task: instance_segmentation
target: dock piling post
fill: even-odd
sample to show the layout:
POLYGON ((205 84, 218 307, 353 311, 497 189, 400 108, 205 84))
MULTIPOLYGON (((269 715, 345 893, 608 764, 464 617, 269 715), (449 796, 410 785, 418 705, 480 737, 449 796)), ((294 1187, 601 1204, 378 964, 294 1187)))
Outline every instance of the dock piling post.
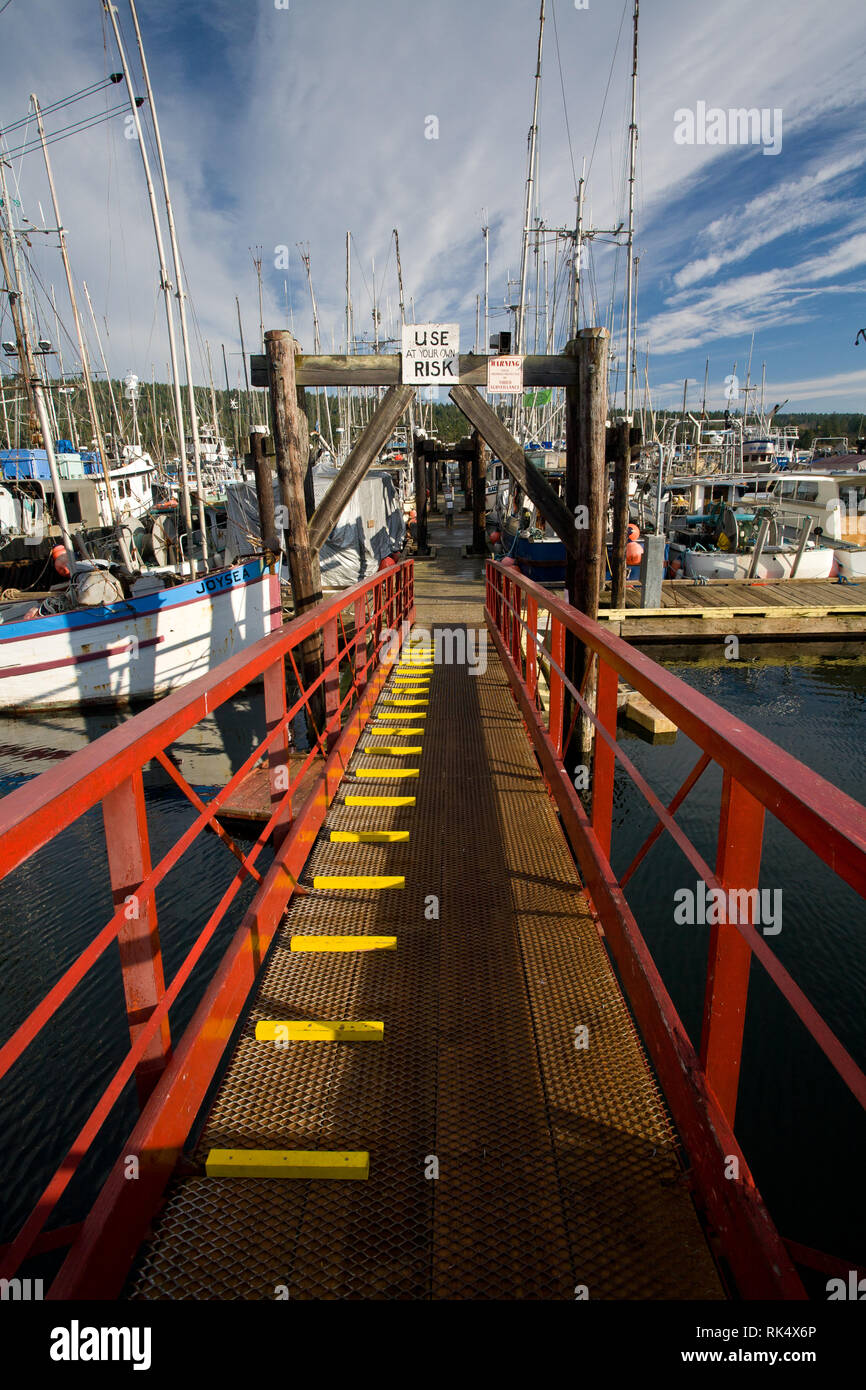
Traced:
MULTIPOLYGON (((566 388, 566 455, 565 504, 575 523, 576 546, 574 553, 566 552, 566 584, 570 603, 593 620, 597 618, 604 560, 607 505, 607 470, 605 454, 605 425, 607 409, 607 370, 609 334, 605 328, 585 328, 566 347, 564 354, 578 358, 578 386, 566 388)), ((566 672, 573 685, 582 691, 589 705, 594 706, 594 677, 589 669, 590 651, 569 632, 566 642, 566 672)), ((592 743, 592 724, 583 716, 578 722, 580 730, 573 754, 578 763, 588 764, 592 743)), ((573 698, 566 703, 573 708, 573 698)))
MULTIPOLYGON (((305 495, 305 481, 309 458, 309 437, 306 416, 301 407, 296 381, 295 356, 299 347, 289 330, 270 330, 265 333, 265 342, 274 428, 273 434, 281 501, 287 516, 286 551, 290 569, 295 615, 300 616, 322 599, 319 559, 310 542, 305 495)), ((304 684, 308 685, 320 675, 323 668, 322 633, 317 633, 302 644, 300 651, 304 684)), ((320 728, 322 724, 323 700, 313 697, 312 721, 320 728)))

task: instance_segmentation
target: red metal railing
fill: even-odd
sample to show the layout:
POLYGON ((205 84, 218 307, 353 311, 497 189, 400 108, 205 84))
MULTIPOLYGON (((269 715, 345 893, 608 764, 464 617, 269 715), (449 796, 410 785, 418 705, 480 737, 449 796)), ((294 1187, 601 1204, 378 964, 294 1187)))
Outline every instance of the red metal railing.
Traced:
POLYGON ((118 942, 131 1045, 16 1238, 2 1255, 0 1278, 11 1278, 29 1254, 77 1239, 48 1297, 98 1297, 116 1294, 178 1157, 259 966, 298 879, 346 766, 388 672, 380 660, 382 629, 391 629, 400 645, 414 618, 413 564, 408 561, 385 570, 284 625, 195 682, 134 717, 0 801, 0 879, 88 811, 101 802, 115 913, 0 1049, 0 1079, 13 1067, 111 944, 118 942), (164 980, 156 910, 155 890, 205 828, 214 830, 240 865, 171 981, 164 980), (174 741, 253 681, 263 678, 266 734, 225 788, 205 803, 165 754, 174 741), (131 1078, 136 1077, 142 1115, 123 1153, 141 1160, 138 1181, 125 1181, 122 1160, 113 1171, 83 1226, 45 1233, 46 1223, 131 1078), (142 770, 155 757, 196 809, 196 819, 156 865, 151 862, 142 770), (256 892, 177 1047, 172 1050, 170 1011, 245 882, 254 879, 256 892), (252 847, 244 853, 215 819, 244 778, 263 757, 268 759, 271 815, 252 847), (313 729, 313 745, 292 777, 289 773, 290 724, 303 708, 313 729), (324 654, 320 674, 305 685, 300 647, 320 635, 324 654), (302 778, 318 759, 322 769, 297 816, 291 802, 302 778), (276 849, 271 866, 262 874, 255 864, 268 842, 276 849), (300 694, 287 705, 287 660, 300 694), (347 691, 341 696, 341 672, 351 673, 347 691), (353 631, 347 636, 344 615, 353 612, 353 631), (112 1239, 104 1239, 110 1213, 112 1239))
MULTIPOLYGON (((785 1244, 773 1227, 733 1133, 751 959, 755 955, 861 1106, 866 1107, 866 1077, 755 928, 753 899, 746 899, 748 921, 711 926, 700 1050, 694 1050, 649 952, 623 890, 663 830, 667 831, 710 892, 757 889, 765 813, 770 812, 846 882, 866 897, 866 809, 752 729, 565 602, 509 566, 487 563, 485 616, 612 953, 691 1162, 696 1198, 716 1231, 740 1292, 747 1297, 805 1297, 785 1244), (622 677, 643 694, 701 749, 700 758, 668 806, 663 805, 616 739, 618 678, 622 677), (656 816, 656 825, 619 880, 610 864, 615 763, 619 762, 656 816), (722 768, 723 780, 715 869, 709 867, 675 820, 676 813, 711 763, 722 768), (581 714, 594 728, 591 816, 587 814, 562 759, 581 714), (566 633, 573 634, 595 657, 597 691, 594 710, 565 674, 566 633), (539 708, 539 659, 549 668, 548 713, 539 708), (539 638, 539 612, 546 612, 549 637, 539 638), (566 696, 575 706, 570 729, 565 729, 566 696), (739 1178, 727 1181, 732 1155, 738 1159, 739 1178)), ((806 1263, 810 1253, 797 1246, 798 1261, 806 1263)))

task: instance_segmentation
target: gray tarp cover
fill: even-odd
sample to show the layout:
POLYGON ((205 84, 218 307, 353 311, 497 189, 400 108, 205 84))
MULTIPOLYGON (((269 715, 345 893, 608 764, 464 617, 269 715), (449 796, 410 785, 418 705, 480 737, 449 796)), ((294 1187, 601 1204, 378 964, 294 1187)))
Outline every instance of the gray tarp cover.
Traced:
MULTIPOLYGON (((406 528, 399 496, 390 475, 382 470, 370 470, 357 487, 320 552, 320 563, 323 586, 332 589, 346 588, 375 573, 382 558, 401 551, 405 542, 406 528)), ((230 564, 237 556, 261 548, 261 539, 254 483, 229 483, 227 490, 226 564, 230 564)), ((314 495, 317 507, 339 472, 330 464, 320 463, 313 466, 314 495)), ((280 506, 278 481, 274 478, 274 506, 280 506)))

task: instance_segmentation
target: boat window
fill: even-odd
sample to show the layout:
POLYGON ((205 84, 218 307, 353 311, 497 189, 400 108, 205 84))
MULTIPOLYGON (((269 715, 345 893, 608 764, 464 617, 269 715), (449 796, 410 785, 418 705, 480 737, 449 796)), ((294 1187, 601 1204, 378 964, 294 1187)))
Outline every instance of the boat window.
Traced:
POLYGON ((70 522, 82 522, 82 517, 80 499, 77 491, 64 491, 63 494, 67 517, 70 522))
POLYGON ((798 500, 810 502, 817 501, 818 497, 818 486, 817 482, 800 481, 797 486, 797 491, 796 495, 798 500))
POLYGON ((794 495, 796 484, 792 481, 786 481, 782 483, 781 490, 781 495, 784 497, 791 497, 794 495))

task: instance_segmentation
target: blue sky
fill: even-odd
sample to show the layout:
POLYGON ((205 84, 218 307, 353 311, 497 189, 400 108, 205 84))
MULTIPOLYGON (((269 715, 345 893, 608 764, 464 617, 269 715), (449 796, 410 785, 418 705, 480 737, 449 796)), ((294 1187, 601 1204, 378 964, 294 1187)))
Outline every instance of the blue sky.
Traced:
MULTIPOLYGON (((221 382, 220 344, 225 342, 234 386, 240 365, 234 298, 240 296, 248 347, 257 335, 258 303, 250 247, 262 246, 266 327, 286 325, 286 296, 297 337, 311 351, 312 321, 298 243, 309 244, 324 350, 342 346, 345 232, 352 229, 357 255, 352 268, 357 330, 370 330, 373 259, 385 331, 396 329, 398 308, 392 228, 399 227, 405 284, 419 320, 459 320, 463 346, 472 347, 483 268, 482 221, 491 226, 491 327, 505 327, 505 280, 517 275, 539 0, 292 0, 281 10, 270 0, 217 0, 180 6, 173 0, 140 0, 139 9, 159 111, 198 337, 209 342, 221 382), (289 272, 274 264, 283 245, 292 253, 289 272), (439 139, 425 139, 425 120, 437 116, 439 139)), ((744 376, 751 349, 753 382, 766 362, 766 405, 788 398, 792 408, 860 411, 866 404, 866 345, 854 348, 856 331, 866 324, 866 166, 863 11, 855 0, 729 0, 723 7, 686 0, 642 0, 636 250, 639 257, 638 337, 641 386, 647 344, 653 404, 679 404, 686 376, 692 405, 699 401, 709 357, 709 401, 720 407, 726 374, 744 376), (756 107, 782 111, 782 149, 773 157, 756 145, 677 145, 674 113, 701 103, 717 108, 756 107)), ((625 219, 624 163, 630 62, 631 0, 547 1, 540 125, 540 213, 551 227, 575 222, 574 175, 588 162, 587 212, 600 229, 625 219)), ((166 377, 165 325, 157 299, 157 270, 138 150, 119 119, 56 145, 52 154, 76 278, 88 281, 113 372, 166 377)), ((31 90, 46 104, 117 68, 113 42, 104 31, 101 0, 15 0, 0 17, 0 124, 24 116, 31 90)), ((624 257, 598 240, 593 255, 593 281, 601 319, 623 300, 624 257)), ((39 156, 13 161, 17 191, 32 221, 51 216, 39 156)), ((49 238, 35 238, 34 262, 66 311, 59 258, 49 238)), ((129 41, 128 4, 120 0, 118 11, 129 41)), ((105 108, 100 94, 81 111, 105 108)))

